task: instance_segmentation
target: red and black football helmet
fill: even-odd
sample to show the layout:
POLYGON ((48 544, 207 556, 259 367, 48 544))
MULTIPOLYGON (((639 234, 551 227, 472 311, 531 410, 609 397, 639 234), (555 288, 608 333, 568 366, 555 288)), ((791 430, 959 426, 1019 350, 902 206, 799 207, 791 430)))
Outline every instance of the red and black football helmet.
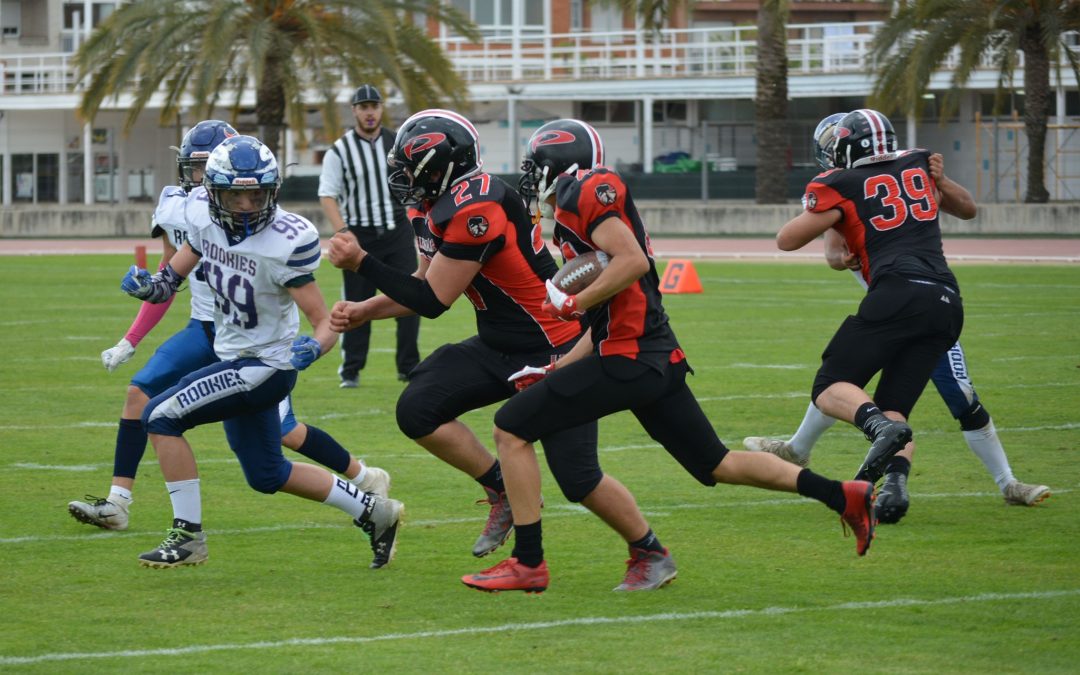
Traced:
POLYGON ((391 193, 401 204, 410 205, 437 199, 452 185, 481 171, 482 161, 479 156, 478 132, 469 120, 456 112, 439 109, 429 109, 414 114, 401 125, 387 159, 389 170, 388 183, 391 193))
POLYGON ((834 166, 840 168, 853 168, 864 164, 892 159, 897 147, 895 132, 891 123, 885 115, 872 109, 860 109, 849 113, 837 124, 833 132, 835 140, 832 149, 834 166))
POLYGON ((604 161, 604 150, 602 140, 597 132, 591 125, 576 119, 563 119, 550 122, 542 126, 530 137, 524 160, 521 166, 522 175, 519 181, 519 192, 528 205, 534 199, 544 200, 550 192, 558 175, 602 165, 604 161))

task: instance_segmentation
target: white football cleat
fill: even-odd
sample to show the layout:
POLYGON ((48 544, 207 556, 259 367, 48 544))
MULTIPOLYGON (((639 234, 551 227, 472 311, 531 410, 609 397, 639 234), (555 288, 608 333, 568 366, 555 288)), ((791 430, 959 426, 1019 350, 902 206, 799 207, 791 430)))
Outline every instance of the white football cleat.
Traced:
POLYGON ((129 517, 128 506, 104 499, 88 495, 84 498, 88 501, 73 501, 69 503, 68 508, 70 515, 78 521, 104 529, 117 530, 127 529, 129 517))
POLYGON ((1051 494, 1050 488, 1044 485, 1026 484, 1014 479, 1003 491, 1003 497, 1006 504, 1011 505, 1033 506, 1049 497, 1051 494))
POLYGON ((767 452, 775 455, 784 460, 802 467, 806 467, 809 463, 809 457, 804 458, 795 453, 794 448, 786 441, 763 437, 747 437, 743 439, 743 444, 746 449, 753 452, 767 452))

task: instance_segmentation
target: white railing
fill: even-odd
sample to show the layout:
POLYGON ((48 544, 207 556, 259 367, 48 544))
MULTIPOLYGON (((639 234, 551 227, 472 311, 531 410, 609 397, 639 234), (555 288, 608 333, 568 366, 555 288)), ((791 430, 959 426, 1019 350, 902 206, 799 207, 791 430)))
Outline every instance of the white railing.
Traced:
MULTIPOLYGON (((504 38, 488 38, 473 44, 458 37, 438 40, 459 73, 469 84, 522 81, 562 81, 670 77, 674 78, 752 76, 756 65, 756 30, 755 26, 697 29, 665 29, 650 37, 634 31, 523 36, 516 46, 504 38)), ((868 53, 874 36, 881 22, 788 25, 789 74, 793 76, 869 72, 868 53)), ((71 53, 44 54, 0 56, 0 95, 72 93, 76 87, 71 53)), ((1071 33, 1067 42, 1073 52, 1080 56, 1080 36, 1071 33)), ((942 66, 945 71, 958 64, 958 51, 954 51, 942 66)), ((995 69, 991 57, 982 62, 981 68, 995 69)))

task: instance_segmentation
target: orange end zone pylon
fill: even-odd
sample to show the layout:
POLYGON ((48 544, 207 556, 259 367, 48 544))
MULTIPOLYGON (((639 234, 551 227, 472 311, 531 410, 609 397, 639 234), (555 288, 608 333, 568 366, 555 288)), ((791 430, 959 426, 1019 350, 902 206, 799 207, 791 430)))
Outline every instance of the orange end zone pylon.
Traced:
POLYGON ((660 281, 660 291, 665 294, 684 293, 703 293, 703 288, 693 263, 687 259, 673 259, 668 262, 660 281))
POLYGON ((141 269, 147 269, 147 253, 146 246, 140 245, 135 247, 135 264, 141 269))

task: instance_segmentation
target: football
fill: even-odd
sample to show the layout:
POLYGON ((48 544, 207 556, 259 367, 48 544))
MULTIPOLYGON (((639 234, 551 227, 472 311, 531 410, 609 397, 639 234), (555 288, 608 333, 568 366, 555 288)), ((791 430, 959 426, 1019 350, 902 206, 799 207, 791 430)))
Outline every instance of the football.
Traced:
POLYGON ((607 265, 608 257, 602 252, 596 251, 581 254, 567 261, 552 278, 552 282, 561 290, 570 295, 579 293, 593 283, 607 265))

